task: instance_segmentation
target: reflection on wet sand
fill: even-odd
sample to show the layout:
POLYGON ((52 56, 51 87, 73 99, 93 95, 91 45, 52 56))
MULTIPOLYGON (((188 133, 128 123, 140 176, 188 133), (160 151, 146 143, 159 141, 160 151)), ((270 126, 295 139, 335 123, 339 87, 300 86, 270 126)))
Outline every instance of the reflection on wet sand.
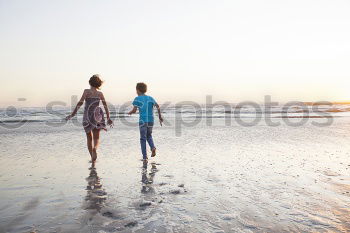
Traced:
POLYGON ((84 209, 89 210, 91 215, 90 220, 96 214, 100 212, 104 205, 105 200, 106 202, 106 197, 107 193, 106 192, 102 187, 101 181, 97 173, 97 171, 95 166, 94 164, 89 168, 90 172, 89 175, 86 179, 87 183, 87 188, 86 186, 87 193, 85 199, 84 205, 84 209))
POLYGON ((144 161, 141 175, 142 173, 142 186, 141 193, 146 194, 156 193, 155 192, 153 185, 155 175, 158 170, 157 171, 156 163, 154 162, 150 163, 151 166, 150 173, 148 173, 148 161, 144 161))
MULTIPOLYGON (((37 208, 40 203, 40 199, 37 197, 35 197, 25 203, 20 213, 12 219, 9 219, 8 223, 4 226, 1 226, 0 224, 0 232, 17 232, 13 229, 16 229, 16 227, 23 227, 23 223, 32 213, 37 208)), ((9 205, 4 208, 5 209, 11 206, 9 205)), ((0 211, 4 211, 2 210, 0 210, 0 211)))

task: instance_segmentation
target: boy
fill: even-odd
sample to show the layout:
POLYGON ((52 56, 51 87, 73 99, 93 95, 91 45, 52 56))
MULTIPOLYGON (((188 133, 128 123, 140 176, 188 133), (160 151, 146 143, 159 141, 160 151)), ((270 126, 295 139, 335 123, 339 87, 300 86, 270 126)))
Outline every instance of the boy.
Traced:
POLYGON ((147 92, 147 85, 144 83, 137 83, 136 87, 136 91, 138 96, 134 99, 133 103, 133 108, 128 114, 130 115, 134 113, 139 109, 139 119, 140 139, 141 149, 143 157, 143 160, 147 160, 146 141, 147 141, 151 149, 153 158, 156 154, 156 148, 153 141, 152 134, 152 129, 154 124, 153 107, 156 106, 160 123, 162 126, 163 119, 161 115, 160 108, 156 101, 150 96, 144 94, 147 92))

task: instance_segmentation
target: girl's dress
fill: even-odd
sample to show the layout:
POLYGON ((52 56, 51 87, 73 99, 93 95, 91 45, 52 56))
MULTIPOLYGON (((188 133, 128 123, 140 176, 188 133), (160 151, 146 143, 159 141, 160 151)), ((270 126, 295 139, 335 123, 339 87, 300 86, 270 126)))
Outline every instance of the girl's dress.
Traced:
POLYGON ((98 97, 89 97, 85 99, 85 103, 83 119, 83 126, 86 133, 88 133, 94 129, 102 129, 106 130, 106 125, 104 117, 104 113, 102 109, 99 106, 100 102, 100 98, 98 97))

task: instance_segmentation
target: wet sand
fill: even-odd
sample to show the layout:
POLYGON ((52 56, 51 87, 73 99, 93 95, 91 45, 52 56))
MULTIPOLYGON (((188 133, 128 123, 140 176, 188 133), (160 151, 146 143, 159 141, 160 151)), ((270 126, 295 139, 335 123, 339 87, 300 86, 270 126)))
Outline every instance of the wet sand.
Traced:
POLYGON ((177 138, 173 127, 169 126, 154 128, 154 138, 159 154, 145 165, 140 160, 138 128, 116 124, 116 128, 102 135, 98 161, 94 167, 90 163, 82 128, 67 125, 59 128, 48 128, 41 124, 31 123, 22 128, 10 131, 1 129, 0 153, 0 182, 0 232, 219 232, 350 232, 350 118, 338 118, 331 127, 315 127, 310 124, 295 128, 282 125, 278 127, 269 127, 263 124, 254 127, 224 126, 222 119, 216 119, 213 126, 205 126, 204 122, 194 127, 182 129, 182 135, 177 138))

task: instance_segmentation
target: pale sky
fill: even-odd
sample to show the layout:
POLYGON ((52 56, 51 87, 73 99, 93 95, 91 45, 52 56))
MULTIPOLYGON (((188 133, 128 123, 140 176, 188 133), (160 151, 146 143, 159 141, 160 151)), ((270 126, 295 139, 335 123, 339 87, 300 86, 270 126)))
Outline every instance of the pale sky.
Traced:
POLYGON ((88 78, 97 72, 105 82, 102 89, 108 101, 114 104, 119 104, 134 98, 136 82, 143 81, 149 85, 149 94, 155 97, 159 102, 189 100, 205 103, 205 95, 213 95, 213 100, 224 100, 231 102, 250 100, 262 102, 263 96, 269 94, 277 101, 299 100, 306 101, 332 100, 341 101, 350 100, 350 0, 171 0, 109 0, 92 1, 82 0, 0 0, 0 51, 1 91, 0 106, 15 105, 19 97, 27 98, 27 102, 19 104, 29 106, 45 106, 49 101, 59 100, 69 103, 70 95, 81 95, 84 88, 88 88, 88 78))

